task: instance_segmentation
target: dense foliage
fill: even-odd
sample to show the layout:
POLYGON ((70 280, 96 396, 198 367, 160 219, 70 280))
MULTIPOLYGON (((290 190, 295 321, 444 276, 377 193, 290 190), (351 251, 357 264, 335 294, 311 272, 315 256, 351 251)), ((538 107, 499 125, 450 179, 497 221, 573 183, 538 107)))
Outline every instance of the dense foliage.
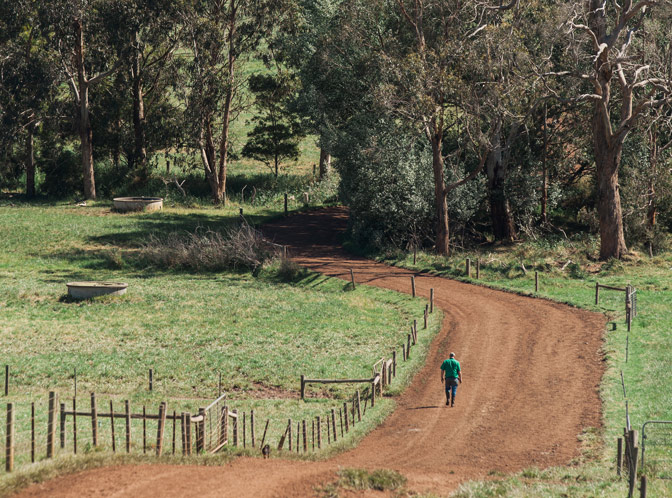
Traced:
POLYGON ((453 248, 485 240, 506 242, 567 226, 600 233, 600 258, 620 257, 627 247, 643 244, 652 252, 665 245, 672 223, 672 158, 671 7, 648 2, 602 3, 594 0, 517 2, 433 0, 204 0, 199 2, 131 0, 44 1, 0 0, 0 187, 32 195, 96 197, 157 191, 157 185, 187 204, 196 196, 224 204, 231 195, 253 202, 265 195, 279 195, 280 174, 303 153, 298 141, 308 133, 320 149, 320 179, 326 178, 331 156, 341 179, 341 199, 351 207, 351 234, 358 245, 371 248, 425 246, 445 255, 453 248), (274 194, 258 192, 254 180, 238 182, 235 169, 245 158, 265 165, 276 179, 274 194))

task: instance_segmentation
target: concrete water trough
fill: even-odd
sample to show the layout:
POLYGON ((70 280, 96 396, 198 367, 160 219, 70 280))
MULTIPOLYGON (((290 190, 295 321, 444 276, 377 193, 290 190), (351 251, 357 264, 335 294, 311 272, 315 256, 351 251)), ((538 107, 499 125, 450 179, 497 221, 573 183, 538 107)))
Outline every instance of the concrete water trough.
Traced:
POLYGON ((157 197, 119 197, 113 199, 115 210, 120 212, 133 211, 154 211, 161 210, 163 206, 163 198, 157 197))
POLYGON ((120 295, 125 294, 128 286, 128 283, 114 282, 90 281, 82 281, 78 282, 70 282, 66 284, 68 289, 68 295, 74 299, 87 299, 104 295, 120 295))

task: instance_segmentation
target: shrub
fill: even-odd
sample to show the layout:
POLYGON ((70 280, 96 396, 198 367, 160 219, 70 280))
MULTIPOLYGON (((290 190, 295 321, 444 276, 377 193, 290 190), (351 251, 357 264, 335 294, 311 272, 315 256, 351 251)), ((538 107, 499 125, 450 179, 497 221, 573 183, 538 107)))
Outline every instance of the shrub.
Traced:
POLYGON ((49 196, 60 198, 81 194, 83 183, 81 160, 80 155, 69 149, 62 149, 55 158, 49 158, 38 164, 40 168, 44 173, 44 180, 39 189, 44 193, 49 196))
POLYGON ((258 270, 264 263, 277 256, 277 249, 269 244, 263 237, 260 232, 245 224, 237 228, 222 232, 208 230, 204 233, 171 233, 164 235, 151 235, 149 239, 142 247, 140 251, 140 258, 145 263, 169 269, 185 269, 203 271, 218 271, 228 269, 241 269, 258 270))

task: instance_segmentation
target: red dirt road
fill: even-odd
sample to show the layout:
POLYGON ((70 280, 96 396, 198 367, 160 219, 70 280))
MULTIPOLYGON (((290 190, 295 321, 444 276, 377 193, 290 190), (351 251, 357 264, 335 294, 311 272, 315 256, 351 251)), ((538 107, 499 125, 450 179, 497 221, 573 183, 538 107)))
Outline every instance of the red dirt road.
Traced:
MULTIPOLYGON (((65 476, 25 489, 19 497, 129 496, 226 496, 237 497, 314 496, 314 485, 331 480, 338 467, 391 468, 407 476, 409 489, 447 495, 465 480, 484 477, 492 470, 511 472, 532 466, 543 467, 565 464, 578 454, 578 436, 584 428, 601 426, 601 408, 598 391, 603 369, 601 349, 605 318, 600 315, 545 301, 421 274, 415 276, 418 295, 428 297, 431 288, 435 288, 435 303, 446 315, 441 329, 431 347, 426 364, 400 399, 396 410, 356 448, 323 463, 243 458, 223 467, 148 465, 103 468, 65 476), (455 352, 462 365, 464 382, 458 389, 456 408, 446 407, 438 367, 450 350, 455 352)), ((293 216, 266 228, 265 233, 279 243, 291 245, 291 255, 301 264, 328 275, 350 279, 349 268, 355 270, 356 282, 409 293, 411 272, 348 255, 339 248, 339 236, 348 220, 345 210, 335 208, 293 216)))

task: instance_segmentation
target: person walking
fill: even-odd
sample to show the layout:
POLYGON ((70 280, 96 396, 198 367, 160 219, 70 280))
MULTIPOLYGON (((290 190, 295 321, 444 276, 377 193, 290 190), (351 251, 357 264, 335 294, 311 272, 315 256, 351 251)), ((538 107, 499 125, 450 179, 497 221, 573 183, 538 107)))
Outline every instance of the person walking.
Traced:
POLYGON ((451 352, 450 357, 442 362, 441 369, 441 382, 443 383, 445 378, 446 405, 454 406, 458 383, 462 383, 462 376, 460 363, 455 358, 455 353, 451 352))

